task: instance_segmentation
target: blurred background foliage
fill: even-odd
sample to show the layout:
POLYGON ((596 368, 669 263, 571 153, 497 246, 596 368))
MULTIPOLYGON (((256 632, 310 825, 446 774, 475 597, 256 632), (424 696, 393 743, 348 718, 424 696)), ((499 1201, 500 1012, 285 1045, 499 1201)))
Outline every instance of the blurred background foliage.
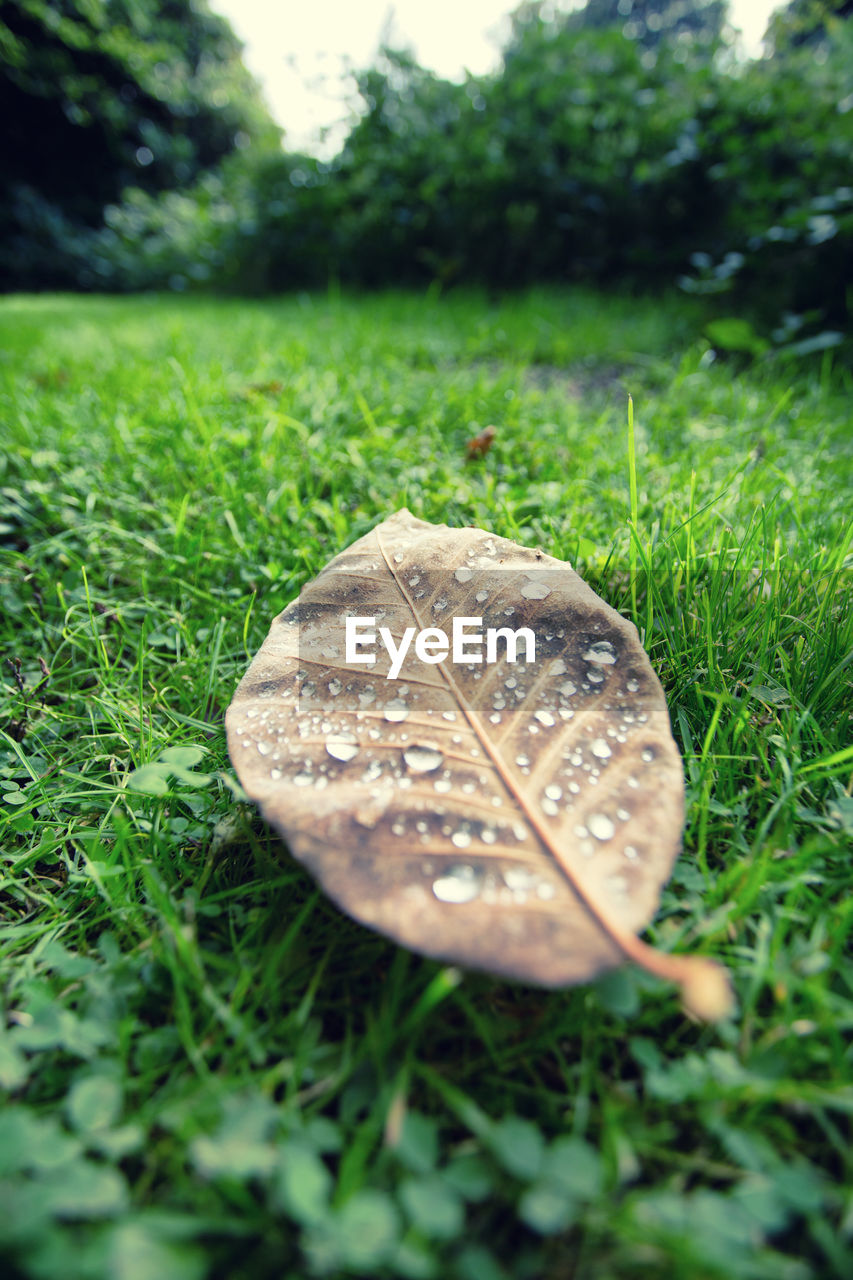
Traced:
MULTIPOLYGON (((106 209, 125 198, 134 203, 137 191, 150 194, 187 188, 236 150, 278 145, 279 136, 241 59, 242 47, 226 21, 192 0, 0 0, 0 111, 4 123, 0 171, 0 287, 98 286, 98 272, 87 269, 86 256, 96 241, 85 233, 103 229, 106 209)), ((102 282, 110 287, 128 287, 113 274, 102 282)))
POLYGON ((385 49, 376 65, 356 76, 359 107, 341 150, 329 162, 287 151, 240 59, 240 43, 201 0, 4 0, 0 5, 0 97, 7 134, 2 166, 1 287, 126 290, 205 288, 255 294, 340 283, 357 286, 477 283, 496 290, 549 281, 682 289, 721 298, 720 315, 745 306, 758 328, 776 342, 832 344, 849 328, 853 271, 853 3, 847 0, 794 0, 771 20, 763 57, 746 61, 735 56, 724 0, 590 0, 584 9, 561 15, 536 2, 517 8, 500 70, 452 84, 421 68, 405 50, 385 49))

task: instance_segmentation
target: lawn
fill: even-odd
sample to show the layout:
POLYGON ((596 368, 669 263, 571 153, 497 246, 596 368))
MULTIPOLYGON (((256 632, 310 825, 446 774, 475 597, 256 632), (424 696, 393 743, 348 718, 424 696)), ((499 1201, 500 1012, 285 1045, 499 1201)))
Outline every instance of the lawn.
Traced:
POLYGON ((715 358, 691 302, 544 291, 498 302, 479 295, 302 296, 267 303, 176 298, 9 297, 0 301, 2 679, 0 683, 0 1001, 0 1253, 10 1277, 74 1280, 258 1280, 320 1276, 549 1280, 795 1280, 853 1275, 851 1167, 851 743, 850 376, 828 353, 814 362, 715 358), (272 619, 335 553, 403 505, 426 520, 481 527, 571 561, 601 596, 636 622, 665 692, 688 783, 684 848, 647 939, 664 950, 702 953, 728 965, 738 1001, 733 1016, 711 1027, 687 1018, 667 983, 625 968, 585 987, 549 992, 458 970, 407 952, 342 916, 243 798, 225 750, 223 712, 272 619), (492 450, 468 461, 465 444, 493 424, 492 450), (627 395, 633 395, 636 439, 629 450, 627 395))

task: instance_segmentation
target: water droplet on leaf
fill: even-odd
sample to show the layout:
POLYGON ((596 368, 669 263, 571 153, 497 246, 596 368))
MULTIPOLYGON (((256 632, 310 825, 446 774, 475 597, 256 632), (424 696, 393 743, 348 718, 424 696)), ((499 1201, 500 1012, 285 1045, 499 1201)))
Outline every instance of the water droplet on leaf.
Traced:
POLYGON ((605 665, 615 664, 617 656, 615 649, 611 642, 604 640, 593 642, 589 647, 582 655, 583 659, 588 662, 605 665))
POLYGON ((403 757, 407 766, 412 773, 430 773, 440 767, 444 759, 443 753, 437 749, 430 746, 414 745, 404 750, 403 757))
POLYGON ((472 901, 478 896, 481 886, 481 878, 472 866, 460 865, 448 869, 447 873, 433 882, 433 893, 438 900, 449 903, 462 904, 472 901))

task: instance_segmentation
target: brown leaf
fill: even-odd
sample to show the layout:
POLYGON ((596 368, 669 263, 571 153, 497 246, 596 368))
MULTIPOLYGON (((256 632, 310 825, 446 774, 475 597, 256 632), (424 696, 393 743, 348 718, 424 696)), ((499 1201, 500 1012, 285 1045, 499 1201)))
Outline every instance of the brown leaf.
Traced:
POLYGON ((411 948, 458 964, 548 986, 581 982, 628 959, 692 988, 719 979, 716 999, 695 997, 691 1007, 726 1011, 727 982, 714 962, 656 953, 634 936, 651 920, 679 849, 683 817, 683 773, 662 690, 632 624, 603 602, 566 563, 477 529, 430 525, 401 510, 333 559, 278 618, 236 692, 226 718, 230 756, 247 793, 344 911, 411 948), (419 657, 415 637, 426 628, 442 628, 452 639, 453 619, 481 619, 481 627, 468 625, 468 651, 437 662, 422 638, 419 657), (503 629, 531 631, 536 651, 532 661, 519 631, 515 663, 499 634, 492 654, 469 637, 503 629), (348 623, 375 641, 346 654, 347 618, 374 619, 372 625, 348 623), (392 658, 408 628, 415 634, 397 670, 392 658))
POLYGON ((267 381, 257 382, 249 384, 239 393, 242 399, 251 399, 262 396, 275 396, 280 394, 284 389, 284 385, 282 381, 278 379, 272 379, 267 381))
POLYGON ((484 457, 491 448, 497 429, 492 425, 488 425, 479 433, 466 442, 466 457, 468 461, 484 457))

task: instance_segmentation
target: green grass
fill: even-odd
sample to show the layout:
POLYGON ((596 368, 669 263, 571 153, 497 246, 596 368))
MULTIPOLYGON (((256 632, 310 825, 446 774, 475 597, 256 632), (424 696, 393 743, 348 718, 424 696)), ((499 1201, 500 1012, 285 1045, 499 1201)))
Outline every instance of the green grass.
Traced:
POLYGON ((2 604, 0 946, 3 1014, 0 1036, 0 1252, 10 1277, 152 1280, 366 1275, 457 1280, 789 1279, 853 1275, 850 1145, 853 978, 850 883, 851 778, 850 375, 832 365, 713 362, 696 311, 682 303, 549 292, 492 304, 476 296, 303 297, 266 304, 163 299, 6 298, 0 305, 2 604), (426 519, 477 525, 572 560, 597 591, 637 622, 666 692, 689 783, 684 849, 648 937, 661 948, 713 954, 730 966, 739 1002, 735 1017, 713 1028, 686 1019, 671 987, 623 970, 590 987, 550 993, 451 970, 401 950, 339 915, 240 797, 225 752, 222 718, 235 685, 275 615, 335 552, 404 504, 426 519), (464 443, 490 422, 498 434, 486 459, 466 464, 464 443), (125 787, 132 771, 159 761, 162 796, 125 787), (627 393, 634 397, 634 447, 628 456, 627 393))

